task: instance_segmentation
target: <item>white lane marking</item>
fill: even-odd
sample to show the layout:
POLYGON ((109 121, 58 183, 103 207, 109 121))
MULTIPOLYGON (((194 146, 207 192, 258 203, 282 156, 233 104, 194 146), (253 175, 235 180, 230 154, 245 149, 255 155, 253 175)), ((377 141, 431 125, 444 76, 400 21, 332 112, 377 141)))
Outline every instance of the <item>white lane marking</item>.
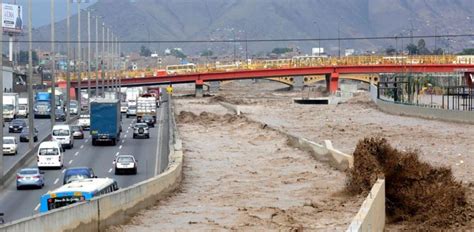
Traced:
POLYGON ((122 145, 125 141, 125 139, 122 139, 122 145))
POLYGON ((82 145, 81 144, 80 149, 83 149, 84 147, 84 145, 82 145))
POLYGON ((128 135, 129 131, 129 130, 127 130, 126 132, 128 135))
MULTIPOLYGON (((157 145, 155 159, 155 166, 154 175, 156 176, 158 175, 160 162, 159 158, 159 154, 161 150, 161 144, 160 139, 162 136, 161 132, 162 130, 162 121, 160 120, 158 124, 157 137, 157 145)), ((164 107, 161 107, 160 110, 160 115, 164 114, 163 113, 162 110, 163 112, 164 107)))
POLYGON ((59 180, 59 178, 56 178, 55 182, 54 180, 54 184, 57 184, 59 180))
POLYGON ((40 205, 39 203, 34 209, 34 211, 37 211, 39 209, 40 205))
POLYGON ((108 172, 111 173, 113 169, 111 167, 108 172))
POLYGON ((89 139, 87 139, 86 138, 85 143, 87 143, 89 139))
POLYGON ((64 169, 63 168, 62 173, 65 173, 66 169, 64 169))
POLYGON ((78 152, 77 152, 73 155, 76 156, 80 153, 78 152))
POLYGON ((125 135, 124 138, 127 138, 127 135, 125 135))
POLYGON ((120 145, 119 148, 119 150, 122 149, 123 145, 120 145))
POLYGON ((70 160, 69 163, 70 164, 74 161, 72 160, 70 160))
POLYGON ((120 153, 121 152, 116 152, 115 156, 118 156, 120 153))

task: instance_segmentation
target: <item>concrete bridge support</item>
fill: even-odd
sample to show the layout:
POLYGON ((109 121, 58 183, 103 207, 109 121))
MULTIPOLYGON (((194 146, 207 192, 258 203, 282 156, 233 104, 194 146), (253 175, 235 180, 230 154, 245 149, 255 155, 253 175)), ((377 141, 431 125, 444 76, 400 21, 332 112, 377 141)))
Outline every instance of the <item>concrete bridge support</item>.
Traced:
POLYGON ((301 91, 304 89, 304 76, 295 76, 294 78, 293 76, 293 81, 292 90, 301 91))
POLYGON ((213 82, 209 82, 209 92, 211 93, 215 93, 219 91, 220 87, 220 81, 211 81, 213 82))
POLYGON ((335 72, 333 72, 333 73, 325 75, 326 79, 326 83, 327 89, 331 94, 335 94, 339 87, 339 73, 335 72))
POLYGON ((202 80, 196 80, 195 85, 195 97, 200 98, 204 97, 203 96, 204 91, 203 90, 203 86, 204 84, 202 80))

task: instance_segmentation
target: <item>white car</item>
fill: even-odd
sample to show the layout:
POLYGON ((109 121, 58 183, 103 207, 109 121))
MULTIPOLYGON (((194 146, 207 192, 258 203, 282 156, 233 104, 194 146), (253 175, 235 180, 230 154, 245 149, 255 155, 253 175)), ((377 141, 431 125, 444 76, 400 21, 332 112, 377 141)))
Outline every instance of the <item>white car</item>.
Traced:
POLYGON ((73 132, 70 126, 68 125, 54 125, 52 132, 52 141, 56 141, 64 147, 66 147, 70 149, 72 149, 74 145, 74 139, 73 132))
POLYGON ((18 151, 17 152, 18 144, 16 138, 12 136, 6 136, 8 137, 3 137, 3 154, 7 155, 16 155, 18 151))
POLYGON ((47 168, 51 167, 62 168, 63 166, 63 149, 61 146, 61 144, 55 141, 47 141, 41 143, 37 152, 37 164, 38 168, 47 168))
POLYGON ((85 130, 89 130, 90 128, 90 115, 86 114, 82 114, 81 116, 80 114, 80 117, 78 121, 78 125, 82 127, 84 131, 85 130))
POLYGON ((118 155, 113 162, 113 163, 115 166, 115 173, 116 175, 122 173, 130 172, 133 174, 137 174, 137 161, 134 156, 130 155, 118 155))

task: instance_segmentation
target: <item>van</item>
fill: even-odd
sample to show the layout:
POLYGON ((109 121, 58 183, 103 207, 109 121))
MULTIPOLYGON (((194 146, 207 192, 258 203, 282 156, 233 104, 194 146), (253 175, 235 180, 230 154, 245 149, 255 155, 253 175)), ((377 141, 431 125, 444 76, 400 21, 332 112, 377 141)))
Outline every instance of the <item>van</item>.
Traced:
POLYGON ((55 141, 59 142, 64 148, 69 148, 69 149, 73 148, 74 142, 73 132, 70 126, 68 125, 56 125, 53 127, 52 134, 52 140, 55 141))
POLYGON ((41 143, 38 149, 37 156, 37 164, 38 168, 53 168, 51 167, 62 168, 63 166, 63 153, 64 151, 61 145, 61 144, 56 141, 47 141, 41 143))

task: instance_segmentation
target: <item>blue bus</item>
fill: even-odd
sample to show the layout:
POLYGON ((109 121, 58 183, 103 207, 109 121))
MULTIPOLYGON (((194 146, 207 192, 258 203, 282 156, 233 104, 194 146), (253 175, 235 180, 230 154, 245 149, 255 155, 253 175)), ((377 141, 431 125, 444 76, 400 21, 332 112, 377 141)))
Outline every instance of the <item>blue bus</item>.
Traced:
POLYGON ((41 196, 40 203, 40 212, 42 213, 72 204, 85 201, 90 200, 94 197, 113 192, 119 189, 116 181, 112 179, 108 178, 93 178, 89 179, 84 179, 78 180, 62 186, 56 189, 41 196))

